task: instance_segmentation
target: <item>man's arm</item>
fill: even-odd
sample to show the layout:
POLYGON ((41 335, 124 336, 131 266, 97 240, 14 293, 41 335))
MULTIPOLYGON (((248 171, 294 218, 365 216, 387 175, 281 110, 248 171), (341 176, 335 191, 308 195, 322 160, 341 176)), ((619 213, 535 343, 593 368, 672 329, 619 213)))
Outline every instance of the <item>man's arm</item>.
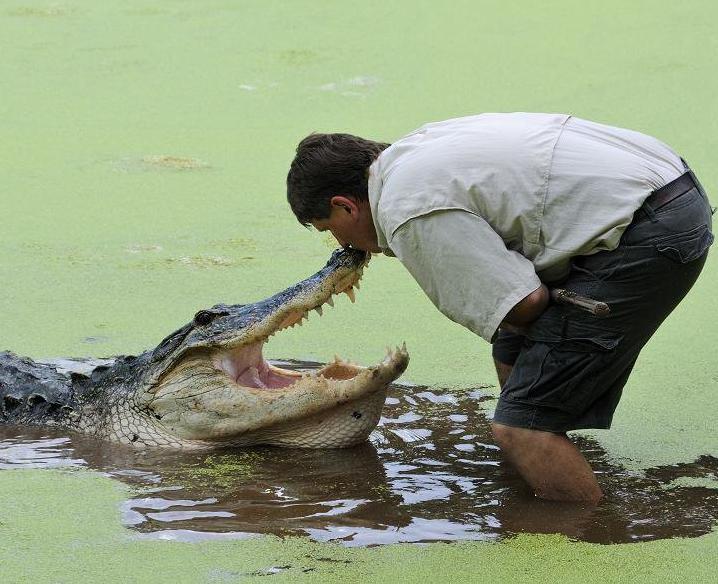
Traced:
POLYGON ((548 288, 542 283, 541 286, 517 303, 507 314, 499 327, 521 334, 540 316, 549 304, 550 296, 548 288))
POLYGON ((414 277, 433 302, 445 315, 490 341, 498 327, 507 319, 518 324, 529 324, 546 306, 548 295, 529 260, 517 252, 509 249, 501 238, 483 218, 464 210, 451 209, 438 211, 411 219, 399 227, 390 237, 389 244, 392 250, 414 277))

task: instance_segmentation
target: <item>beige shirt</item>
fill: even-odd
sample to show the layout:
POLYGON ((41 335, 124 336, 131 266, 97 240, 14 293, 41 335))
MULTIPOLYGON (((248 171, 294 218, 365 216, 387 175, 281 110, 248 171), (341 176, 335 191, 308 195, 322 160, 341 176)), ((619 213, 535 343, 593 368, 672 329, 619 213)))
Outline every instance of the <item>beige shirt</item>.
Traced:
POLYGON ((391 145, 377 159, 369 170, 369 198, 380 247, 398 257, 443 314, 489 340, 510 309, 543 282, 557 281, 568 274, 570 257, 614 249, 636 210, 652 191, 684 173, 680 157, 661 141, 643 134, 559 114, 491 113, 427 124, 391 145))

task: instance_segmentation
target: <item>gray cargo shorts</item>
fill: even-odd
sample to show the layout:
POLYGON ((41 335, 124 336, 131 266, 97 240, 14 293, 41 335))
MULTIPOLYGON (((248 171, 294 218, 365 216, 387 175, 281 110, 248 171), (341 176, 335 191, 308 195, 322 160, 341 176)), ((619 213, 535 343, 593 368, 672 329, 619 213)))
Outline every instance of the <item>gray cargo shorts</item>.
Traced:
POLYGON ((616 249, 574 258, 568 278, 560 287, 605 302, 610 306, 610 315, 600 318, 572 306, 553 304, 533 323, 525 336, 501 331, 494 343, 493 354, 496 360, 514 366, 502 389, 493 420, 504 425, 560 433, 581 428, 609 428, 624 386, 642 348, 664 320, 691 288, 702 269, 712 240, 712 212, 703 188, 698 185, 655 211, 647 203, 637 212, 616 249))

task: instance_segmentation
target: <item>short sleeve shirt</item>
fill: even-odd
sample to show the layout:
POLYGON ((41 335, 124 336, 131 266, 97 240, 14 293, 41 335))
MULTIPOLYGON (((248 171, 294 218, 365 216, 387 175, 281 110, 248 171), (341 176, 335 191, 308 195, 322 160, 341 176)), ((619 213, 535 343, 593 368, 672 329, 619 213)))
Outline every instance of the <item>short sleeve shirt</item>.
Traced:
POLYGON ((551 283, 567 276, 571 257, 614 249, 637 209, 652 191, 678 177, 684 171, 680 157, 661 141, 638 132, 604 125, 561 114, 508 113, 479 115, 428 124, 392 144, 373 162, 369 172, 369 200, 380 246, 403 263, 437 307, 450 318, 489 340, 511 308, 543 283, 551 283))

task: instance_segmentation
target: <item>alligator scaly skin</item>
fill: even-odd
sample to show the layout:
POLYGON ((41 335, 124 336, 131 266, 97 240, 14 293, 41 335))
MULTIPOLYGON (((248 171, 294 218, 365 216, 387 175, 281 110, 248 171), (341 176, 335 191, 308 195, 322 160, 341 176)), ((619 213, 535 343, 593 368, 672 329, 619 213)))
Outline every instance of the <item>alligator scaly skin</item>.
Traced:
POLYGON ((167 433, 148 413, 137 406, 133 397, 136 391, 133 385, 133 363, 137 357, 121 357, 108 364, 94 367, 86 374, 71 371, 65 372, 54 364, 36 362, 29 358, 18 356, 10 352, 0 352, 0 424, 57 426, 121 443, 130 444, 140 440, 145 446, 167 446, 182 447, 181 441, 167 433))
POLYGON ((70 427, 72 423, 70 415, 78 407, 70 375, 59 373, 54 367, 37 363, 28 358, 21 357, 9 352, 0 352, 0 422, 7 424, 61 425, 70 427))

